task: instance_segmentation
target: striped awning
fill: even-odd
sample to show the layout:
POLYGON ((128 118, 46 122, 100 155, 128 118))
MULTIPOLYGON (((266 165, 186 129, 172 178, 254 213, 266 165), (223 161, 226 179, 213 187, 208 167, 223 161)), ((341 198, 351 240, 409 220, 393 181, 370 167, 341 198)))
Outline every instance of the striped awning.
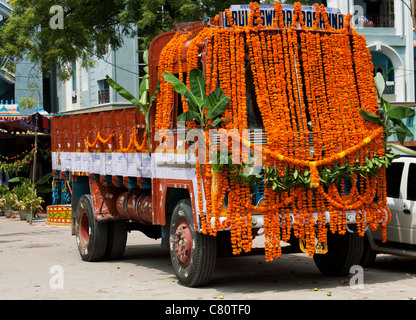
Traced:
POLYGON ((14 114, 6 115, 0 115, 0 130, 7 132, 5 133, 28 132, 26 131, 34 132, 36 125, 36 115, 38 115, 38 132, 43 133, 50 134, 50 116, 46 115, 43 115, 39 113, 36 113, 31 115, 14 114))

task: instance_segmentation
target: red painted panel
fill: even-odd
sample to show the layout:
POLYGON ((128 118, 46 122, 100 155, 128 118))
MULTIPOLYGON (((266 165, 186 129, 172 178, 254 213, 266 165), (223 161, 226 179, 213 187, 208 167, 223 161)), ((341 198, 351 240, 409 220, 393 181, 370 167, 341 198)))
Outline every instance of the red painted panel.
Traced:
POLYGON ((93 200, 94 208, 94 213, 96 218, 103 214, 108 214, 114 216, 119 216, 116 205, 116 201, 123 189, 111 186, 104 186, 101 182, 90 179, 90 187, 91 195, 93 200))
POLYGON ((84 150, 85 148, 85 144, 84 140, 85 140, 84 134, 84 130, 82 120, 84 117, 81 115, 74 115, 73 118, 73 147, 73 151, 80 152, 84 150))
MULTIPOLYGON (((187 189, 189 193, 191 202, 193 205, 195 203, 194 199, 193 186, 192 181, 186 180, 181 180, 163 179, 154 178, 152 181, 152 190, 153 218, 153 224, 160 225, 166 225, 166 196, 168 188, 174 188, 187 189)), ((197 226, 197 220, 196 211, 194 205, 192 207, 194 218, 194 225, 197 226)))

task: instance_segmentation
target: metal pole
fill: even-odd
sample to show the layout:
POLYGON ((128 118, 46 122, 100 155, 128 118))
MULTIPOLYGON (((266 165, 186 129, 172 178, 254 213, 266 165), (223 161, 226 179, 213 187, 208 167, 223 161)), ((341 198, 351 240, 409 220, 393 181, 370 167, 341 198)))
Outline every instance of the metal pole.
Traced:
MULTIPOLYGON (((35 137, 34 150, 33 163, 32 182, 32 189, 33 187, 32 194, 32 198, 34 197, 33 193, 35 189, 36 168, 37 164, 37 146, 38 134, 37 136, 38 130, 38 114, 36 111, 35 118, 35 137)), ((33 214, 33 201, 31 204, 31 211, 30 220, 30 224, 32 224, 33 214)))

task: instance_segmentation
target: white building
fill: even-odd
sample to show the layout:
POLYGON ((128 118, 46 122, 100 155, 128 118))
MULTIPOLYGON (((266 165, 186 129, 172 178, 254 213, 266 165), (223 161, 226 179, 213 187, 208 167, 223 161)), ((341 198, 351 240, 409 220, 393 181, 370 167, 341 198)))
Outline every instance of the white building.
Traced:
POLYGON ((54 112, 84 112, 92 109, 96 110, 110 110, 116 108, 123 108, 127 106, 131 106, 131 103, 120 96, 114 90, 110 90, 109 86, 106 80, 107 75, 124 87, 135 96, 139 97, 139 87, 140 81, 139 74, 144 65, 141 58, 143 52, 139 50, 139 39, 136 37, 125 37, 122 47, 117 50, 109 48, 103 48, 105 54, 102 59, 96 59, 96 65, 87 69, 82 67, 80 61, 75 61, 72 63, 73 73, 72 78, 66 81, 56 81, 56 102, 54 112))
POLYGON ((381 71, 384 75, 388 73, 386 80, 386 88, 385 95, 388 100, 400 103, 415 103, 414 53, 413 36, 413 26, 410 11, 406 5, 409 5, 410 0, 327 0, 327 6, 337 8, 344 14, 350 12, 353 16, 354 24, 357 31, 365 36, 367 40, 367 45, 372 55, 372 60, 376 71, 381 71))

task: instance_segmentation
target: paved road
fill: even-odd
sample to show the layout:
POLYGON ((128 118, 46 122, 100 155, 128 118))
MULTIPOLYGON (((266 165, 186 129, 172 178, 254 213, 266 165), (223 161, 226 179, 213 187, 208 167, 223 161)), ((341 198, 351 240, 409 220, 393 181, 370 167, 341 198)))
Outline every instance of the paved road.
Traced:
POLYGON ((174 300, 197 299, 222 301, 231 300, 285 300, 310 300, 369 299, 374 300, 389 299, 416 300, 416 259, 386 255, 378 255, 374 268, 364 269, 363 276, 364 284, 362 289, 350 287, 350 278, 325 277, 318 271, 312 259, 303 254, 284 255, 273 262, 265 263, 263 255, 258 255, 235 257, 219 257, 212 281, 204 288, 187 288, 179 284, 170 265, 169 253, 160 247, 159 241, 149 239, 139 232, 132 232, 129 236, 124 259, 119 261, 88 263, 81 260, 77 250, 74 237, 70 235, 70 227, 47 225, 43 222, 36 222, 32 225, 22 221, 0 217, 0 299, 146 299, 174 300))

